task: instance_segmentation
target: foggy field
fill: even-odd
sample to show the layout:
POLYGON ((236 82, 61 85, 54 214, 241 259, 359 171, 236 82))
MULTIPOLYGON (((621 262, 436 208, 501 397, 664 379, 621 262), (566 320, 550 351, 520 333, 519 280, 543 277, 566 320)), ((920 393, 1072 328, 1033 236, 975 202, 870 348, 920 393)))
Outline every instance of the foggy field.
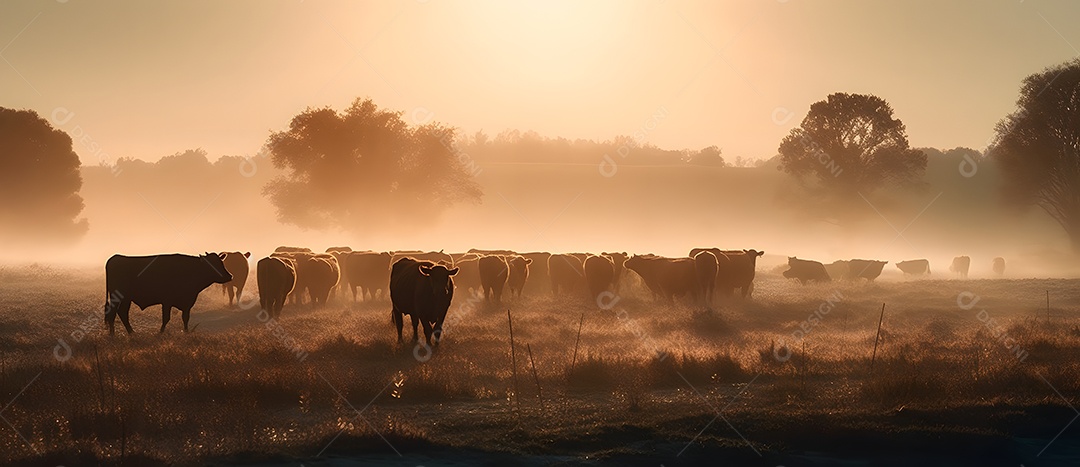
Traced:
POLYGON ((100 270, 33 266, 0 269, 0 387, 6 424, 0 431, 2 463, 50 465, 173 463, 346 465, 352 462, 421 465, 510 461, 513 454, 526 463, 613 461, 626 464, 675 465, 708 461, 719 454, 738 463, 758 465, 824 465, 840 459, 903 464, 930 458, 944 464, 1046 464, 1080 451, 1080 443, 1068 433, 1050 443, 1076 414, 1062 395, 1080 391, 1080 288, 1077 280, 888 280, 803 287, 771 274, 759 273, 753 301, 728 301, 711 315, 685 303, 660 304, 628 287, 612 309, 601 311, 583 298, 534 296, 495 307, 472 303, 460 291, 451 307, 442 344, 430 358, 407 343, 399 347, 389 317, 389 303, 380 299, 355 305, 339 299, 321 310, 287 304, 278 327, 258 314, 258 306, 228 309, 217 285, 202 292, 191 319, 196 331, 184 335, 177 319, 159 336, 160 307, 131 311, 136 335, 109 337, 102 327, 103 274, 100 270), (517 367, 517 395, 512 371, 506 308, 512 309, 517 367), (882 301, 887 304, 873 373, 869 365, 882 301), (579 351, 571 370, 579 320, 584 312, 579 351), (527 350, 531 348, 542 394, 539 398, 527 350))

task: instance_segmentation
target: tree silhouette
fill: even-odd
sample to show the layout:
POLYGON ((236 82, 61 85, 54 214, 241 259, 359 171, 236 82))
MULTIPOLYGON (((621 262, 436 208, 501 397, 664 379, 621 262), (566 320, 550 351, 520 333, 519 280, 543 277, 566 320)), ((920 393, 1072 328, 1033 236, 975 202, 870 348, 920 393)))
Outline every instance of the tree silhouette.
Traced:
POLYGON ((997 124, 995 138, 988 153, 1001 164, 1005 200, 1011 204, 1021 206, 1038 205, 1063 226, 1068 235, 1074 252, 1080 253, 1080 60, 1075 60, 1029 76, 1023 82, 1017 104, 1018 109, 997 124))
POLYGON ((816 183, 812 187, 817 194, 839 200, 859 199, 860 194, 865 196, 887 184, 906 185, 918 181, 926 167, 927 157, 921 151, 910 148, 903 123, 894 117, 890 105, 879 97, 871 95, 836 93, 828 96, 826 100, 814 103, 799 127, 792 130, 779 146, 780 168, 805 183, 807 176, 814 175, 816 183))
POLYGON ((86 219, 75 220, 85 206, 79 194, 82 183, 79 158, 73 150, 71 136, 53 126, 34 111, 0 108, 0 201, 0 234, 6 241, 67 241, 81 237, 89 229, 86 219))
POLYGON ((436 123, 412 127, 402 120, 401 113, 380 109, 369 99, 358 99, 342 113, 328 108, 308 109, 293 118, 287 131, 272 133, 267 142, 267 148, 276 167, 285 169, 287 173, 266 185, 264 192, 275 206, 280 221, 302 227, 323 229, 337 227, 360 231, 377 221, 430 216, 455 203, 480 200, 482 194, 473 177, 467 155, 457 151, 456 130, 436 123))

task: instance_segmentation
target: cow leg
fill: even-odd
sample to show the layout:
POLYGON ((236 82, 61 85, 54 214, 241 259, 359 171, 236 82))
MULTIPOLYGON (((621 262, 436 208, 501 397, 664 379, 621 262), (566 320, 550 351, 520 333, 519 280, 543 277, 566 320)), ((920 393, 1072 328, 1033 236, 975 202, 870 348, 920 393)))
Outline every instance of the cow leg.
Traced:
POLYGON ((182 319, 184 327, 184 333, 188 332, 188 327, 190 316, 190 308, 186 309, 182 309, 182 319))
POLYGON ((442 336, 443 330, 443 321, 439 320, 441 321, 436 322, 432 334, 434 338, 434 345, 439 345, 442 336))
POLYGON ((168 304, 162 304, 162 324, 159 332, 163 333, 165 329, 167 324, 170 320, 171 316, 172 306, 168 304))
POLYGON ((129 321, 129 312, 131 303, 131 299, 122 299, 119 305, 117 312, 120 318, 122 323, 125 327, 126 331, 130 334, 134 333, 129 321))
POLYGON ((422 323, 423 328, 427 345, 430 349, 432 346, 432 340, 431 340, 433 332, 433 328, 431 323, 426 320, 423 320, 422 323))
POLYGON ((228 306, 231 307, 233 306, 234 293, 235 291, 233 286, 229 285, 225 285, 226 291, 227 289, 228 302, 228 306))
POLYGON ((392 309, 392 319, 397 329, 398 341, 399 345, 403 341, 402 337, 403 323, 403 315, 396 309, 392 309))
POLYGON ((111 300, 107 300, 107 301, 104 307, 104 320, 107 327, 110 335, 114 335, 114 326, 116 315, 116 308, 111 300))
POLYGON ((413 337, 412 341, 415 342, 413 343, 418 342, 418 326, 420 321, 417 317, 413 316, 411 316, 412 327, 413 331, 413 337))
POLYGON ((244 288, 243 284, 240 285, 236 287, 236 303, 238 307, 240 304, 242 292, 244 288))

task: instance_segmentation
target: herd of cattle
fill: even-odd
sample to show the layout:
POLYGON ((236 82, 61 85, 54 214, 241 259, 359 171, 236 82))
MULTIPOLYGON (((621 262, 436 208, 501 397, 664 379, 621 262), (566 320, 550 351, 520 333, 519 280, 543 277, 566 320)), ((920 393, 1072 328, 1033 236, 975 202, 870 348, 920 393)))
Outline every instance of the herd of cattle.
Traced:
MULTIPOLYGON (((458 254, 416 251, 375 252, 355 251, 348 247, 333 247, 320 254, 307 248, 282 246, 256 263, 256 279, 261 307, 270 317, 279 318, 285 303, 323 305, 335 292, 347 287, 354 302, 389 297, 400 342, 406 314, 411 317, 414 341, 418 340, 418 325, 422 325, 428 345, 434 336, 436 344, 456 289, 478 299, 499 303, 505 293, 518 298, 524 293, 547 291, 555 295, 575 295, 592 299, 601 307, 603 297, 614 298, 628 278, 627 270, 633 271, 654 298, 670 301, 683 296, 710 309, 717 292, 726 297, 737 295, 747 299, 752 295, 757 259, 764 251, 695 248, 684 258, 619 253, 582 254, 520 253, 506 250, 473 250, 458 254)), ((169 320, 172 307, 180 308, 186 332, 191 310, 200 292, 214 283, 221 283, 230 305, 240 301, 249 272, 250 253, 230 252, 192 256, 178 254, 135 257, 115 255, 106 262, 107 299, 104 318, 111 335, 117 315, 129 333, 133 332, 128 317, 131 302, 143 308, 154 305, 162 305, 162 333, 169 320)), ((851 259, 828 264, 790 257, 783 276, 803 283, 863 279, 874 281, 881 273, 886 261, 851 259)), ((929 274, 929 261, 922 259, 898 262, 897 267, 907 275, 929 274)), ((963 256, 955 258, 950 270, 966 278, 971 259, 963 256)), ((993 259, 994 273, 1004 274, 1004 259, 993 259)))
MULTIPOLYGON (((783 272, 784 277, 797 280, 801 283, 805 284, 809 282, 826 282, 843 279, 847 280, 864 279, 872 281, 879 276, 887 262, 883 261, 857 259, 836 261, 828 265, 818 262, 790 257, 788 261, 789 269, 783 272)), ((921 276, 930 274, 930 262, 925 259, 899 261, 895 264, 905 276, 921 276)), ((949 269, 960 278, 967 278, 970 267, 970 256, 958 256, 953 259, 949 269)), ((991 266, 994 273, 999 276, 1004 275, 1005 265, 1005 260, 999 256, 992 260, 991 266)))

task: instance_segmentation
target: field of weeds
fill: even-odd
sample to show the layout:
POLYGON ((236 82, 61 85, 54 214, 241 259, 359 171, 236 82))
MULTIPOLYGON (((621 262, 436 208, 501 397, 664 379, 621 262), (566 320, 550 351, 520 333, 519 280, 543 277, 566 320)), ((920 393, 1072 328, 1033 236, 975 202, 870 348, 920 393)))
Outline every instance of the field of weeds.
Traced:
POLYGON ((830 465, 842 460, 879 465, 1020 465, 1057 465, 1080 454, 1075 397, 1080 393, 1080 286, 1077 280, 921 280, 800 286, 773 275, 758 277, 753 301, 730 300, 709 313, 688 303, 657 303, 630 284, 606 311, 584 298, 537 296, 491 305, 457 294, 441 346, 435 351, 396 342, 387 300, 353 304, 340 299, 321 309, 287 305, 280 320, 268 320, 249 295, 238 307, 228 308, 217 285, 203 292, 191 316, 195 331, 184 335, 177 319, 160 335, 160 309, 131 310, 136 334, 109 337, 102 327, 103 271, 41 266, 0 268, 0 464, 61 465, 217 464, 344 465, 373 463, 427 465, 513 461, 525 465, 606 462, 648 465, 729 462, 748 465, 830 465), (511 312, 515 345, 511 354, 507 309, 511 312))

